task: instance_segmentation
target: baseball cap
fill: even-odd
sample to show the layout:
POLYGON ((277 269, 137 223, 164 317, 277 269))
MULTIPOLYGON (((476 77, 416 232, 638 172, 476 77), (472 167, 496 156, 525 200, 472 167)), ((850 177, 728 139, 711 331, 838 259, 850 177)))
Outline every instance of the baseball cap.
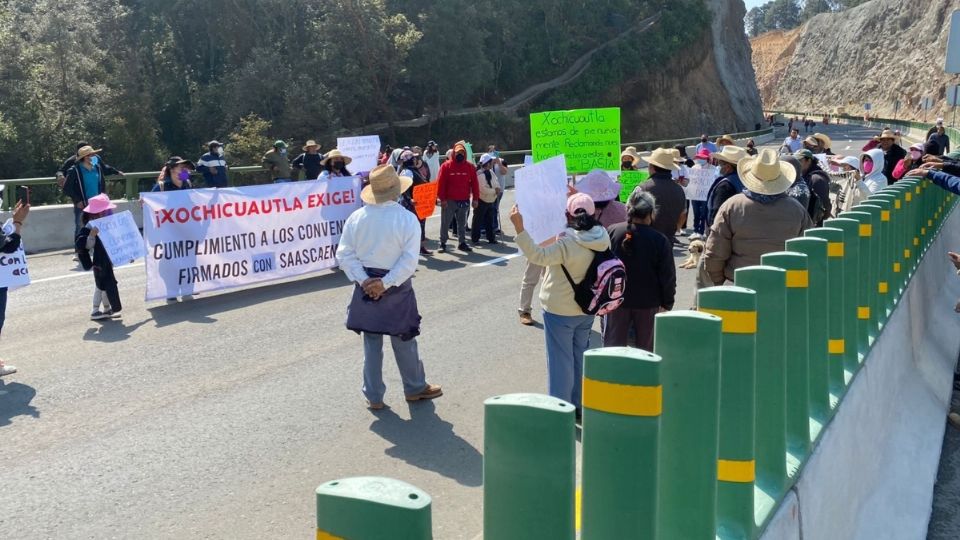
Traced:
POLYGON ((574 216, 578 210, 584 210, 588 215, 592 215, 596 212, 594 201, 590 196, 583 193, 576 193, 568 198, 567 205, 567 213, 574 216))
POLYGON ((814 159, 813 153, 808 149, 801 149, 794 152, 793 156, 798 159, 814 159))

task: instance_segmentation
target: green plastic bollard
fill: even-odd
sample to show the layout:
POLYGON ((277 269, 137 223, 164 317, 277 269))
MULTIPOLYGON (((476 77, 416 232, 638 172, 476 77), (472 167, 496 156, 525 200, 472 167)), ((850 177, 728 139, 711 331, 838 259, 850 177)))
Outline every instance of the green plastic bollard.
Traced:
POLYGON ((892 205, 890 201, 880 197, 867 199, 863 206, 879 208, 879 213, 875 215, 875 222, 879 222, 879 227, 875 226, 873 231, 877 238, 876 242, 881 246, 882 253, 880 279, 878 285, 878 292, 884 305, 888 319, 895 305, 894 296, 895 289, 894 284, 895 276, 892 270, 895 261, 893 238, 893 231, 890 221, 890 212, 892 205))
POLYGON ((899 302, 902 286, 901 279, 901 272, 897 271, 902 264, 902 248, 898 248, 898 232, 896 218, 895 203, 898 195, 888 192, 880 192, 868 198, 867 202, 871 204, 875 203, 881 206, 881 226, 882 242, 890 260, 887 269, 889 280, 889 300, 891 307, 899 302))
POLYGON ((810 431, 809 379, 808 298, 809 276, 807 256, 797 252, 775 252, 763 255, 761 259, 762 264, 781 268, 786 271, 786 299, 783 307, 786 329, 785 341, 786 347, 786 387, 785 391, 786 423, 786 440, 788 452, 786 461, 787 487, 797 480, 800 468, 809 455, 811 450, 810 431))
MULTIPOLYGON (((582 494, 581 539, 586 540, 599 540, 611 538, 656 538, 658 503, 658 449, 663 390, 660 380, 660 356, 640 349, 617 347, 591 350, 584 354, 582 461, 582 494)), ((491 536, 490 538, 531 538, 531 536, 491 536)), ((557 536, 542 535, 535 538, 561 538, 557 536)))
MULTIPOLYGON (((856 334, 858 346, 858 361, 862 364, 868 354, 877 334, 874 316, 874 309, 873 305, 876 300, 875 290, 872 285, 875 281, 876 267, 877 263, 875 257, 874 248, 871 237, 859 236, 859 253, 860 257, 859 274, 857 281, 857 317, 858 321, 856 334)), ((841 218, 853 219, 862 225, 871 224, 873 219, 870 213, 864 212, 847 211, 840 214, 841 218)))
POLYGON ((317 519, 317 540, 429 540, 433 538, 432 531, 431 498, 427 493, 411 485, 394 479, 379 477, 352 477, 324 483, 316 489, 317 519))
POLYGON ((828 241, 828 271, 829 281, 827 302, 825 309, 828 325, 827 333, 823 338, 827 341, 828 355, 828 390, 830 394, 831 415, 835 414, 842 396, 845 391, 844 358, 846 351, 844 309, 845 311, 844 285, 845 268, 844 264, 845 254, 844 232, 840 229, 823 227, 807 230, 805 235, 809 237, 820 238, 828 241))
POLYGON ((858 298, 857 282, 860 278, 859 227, 859 221, 847 218, 836 218, 824 221, 824 227, 840 229, 844 232, 844 272, 843 276, 844 296, 843 316, 844 322, 844 355, 845 385, 849 386, 854 376, 859 370, 857 331, 858 321, 857 316, 858 298))
POLYGON ((485 538, 561 539, 575 539, 575 498, 576 476, 575 408, 569 403, 553 397, 536 394, 510 394, 489 398, 484 403, 484 422, 483 513, 485 538))
POLYGON ((872 317, 877 327, 877 334, 882 329, 889 314, 886 305, 886 295, 885 291, 889 291, 888 273, 885 264, 891 264, 889 255, 885 250, 879 234, 880 226, 881 209, 878 205, 864 203, 853 207, 853 211, 870 213, 871 217, 870 225, 861 225, 861 237, 869 240, 871 244, 871 261, 873 265, 871 273, 871 294, 873 298, 871 304, 871 311, 872 317))
POLYGON ((700 311, 718 316, 722 321, 719 453, 717 465, 717 519, 719 537, 746 538, 753 536, 756 526, 755 487, 756 471, 755 454, 756 368, 757 295, 754 291, 740 287, 721 286, 701 289, 698 293, 698 304, 700 311))
POLYGON ((657 531, 661 538, 712 538, 716 535, 717 474, 721 356, 721 318, 698 311, 674 311, 656 315, 654 351, 661 359, 661 382, 664 388, 660 435, 659 469, 660 473, 660 499, 657 531))
POLYGON ((735 270, 735 285, 757 292, 756 373, 756 399, 758 404, 755 425, 757 486, 776 500, 786 491, 787 474, 786 469, 786 318, 785 314, 787 270, 770 266, 751 266, 735 270))
POLYGON ((911 246, 911 234, 909 230, 909 218, 906 200, 907 186, 899 186, 895 185, 882 190, 881 193, 893 196, 893 207, 891 211, 891 226, 893 230, 893 251, 894 262, 891 270, 898 285, 900 296, 904 292, 909 279, 909 261, 906 257, 911 246))
POLYGON ((807 237, 788 240, 785 244, 787 251, 803 253, 808 257, 809 280, 808 297, 808 379, 810 415, 809 430, 811 443, 818 439, 826 422, 830 417, 828 357, 828 344, 826 339, 828 327, 826 315, 829 282, 827 266, 828 242, 819 238, 807 237))

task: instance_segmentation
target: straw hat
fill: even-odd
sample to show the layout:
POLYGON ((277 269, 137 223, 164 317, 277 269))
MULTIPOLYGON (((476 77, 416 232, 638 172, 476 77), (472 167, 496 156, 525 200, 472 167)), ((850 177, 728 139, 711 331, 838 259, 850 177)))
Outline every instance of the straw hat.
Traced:
POLYGON ((814 133, 813 136, 816 139, 820 141, 820 146, 826 149, 832 149, 832 141, 830 137, 824 134, 820 133, 814 133))
POLYGON ((785 192, 791 187, 796 177, 796 169, 790 164, 779 159, 776 151, 769 149, 763 149, 756 158, 749 157, 741 161, 737 167, 739 176, 745 187, 753 193, 765 195, 777 195, 785 192))
POLYGON ((99 214, 108 210, 116 209, 118 207, 113 203, 111 202, 107 194, 99 194, 99 195, 92 197, 88 200, 88 204, 82 211, 91 214, 99 214))
POLYGON ((807 145, 814 147, 817 147, 821 145, 821 141, 812 136, 807 136, 803 141, 804 144, 807 145))
POLYGON ((95 149, 91 146, 84 146, 77 150, 77 162, 91 155, 99 154, 103 149, 95 149))
POLYGON ((401 196, 401 194, 411 187, 413 182, 412 178, 399 176, 393 166, 387 164, 376 167, 369 173, 369 184, 361 191, 361 198, 363 202, 372 205, 395 201, 401 196))
POLYGON ((743 148, 733 145, 725 145, 722 151, 713 153, 712 156, 717 159, 737 166, 741 161, 749 156, 743 148))
MULTIPOLYGON (((342 154, 339 150, 335 148, 326 154, 325 158, 321 161, 321 165, 325 165, 334 158, 339 158, 343 160, 345 165, 352 163, 352 158, 349 157, 342 154)), ((404 151, 399 149, 397 150, 402 153, 404 151)))
POLYGON ((884 129, 881 134, 877 137, 877 140, 881 140, 886 139, 896 140, 896 136, 892 131, 888 129, 884 129))
POLYGON ((635 147, 629 146, 622 152, 620 157, 621 163, 624 157, 630 157, 632 160, 632 165, 636 166, 639 161, 641 161, 641 158, 637 152, 635 147))
POLYGON ((731 135, 727 134, 724 134, 716 140, 716 144, 721 145, 719 144, 730 145, 735 145, 735 142, 731 135))
POLYGON ((646 162, 662 169, 669 170, 678 170, 679 168, 674 161, 674 149, 657 148, 648 156, 644 158, 646 162))
POLYGON ((613 180, 608 173, 600 169, 594 169, 576 183, 575 188, 579 193, 583 193, 589 195, 593 201, 598 202, 610 201, 616 198, 619 194, 621 190, 621 184, 613 180))
POLYGON ((323 145, 319 144, 314 140, 307 140, 303 148, 304 151, 308 151, 311 147, 321 148, 322 146, 323 145))

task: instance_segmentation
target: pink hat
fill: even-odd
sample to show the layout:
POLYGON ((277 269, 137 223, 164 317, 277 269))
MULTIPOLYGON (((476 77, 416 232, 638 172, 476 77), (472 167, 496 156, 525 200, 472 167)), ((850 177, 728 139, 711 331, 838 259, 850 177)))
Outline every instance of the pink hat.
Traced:
POLYGON ((613 180, 608 173, 600 169, 594 169, 576 183, 575 187, 578 192, 586 194, 594 201, 609 201, 615 199, 619 194, 621 190, 621 184, 613 180))
POLYGON ((118 207, 111 202, 107 194, 99 194, 99 195, 92 197, 88 200, 88 205, 82 210, 89 214, 99 214, 109 210, 115 209, 118 207))
POLYGON ((710 151, 706 148, 701 148, 701 150, 695 155, 695 159, 709 160, 711 156, 711 155, 710 151))
POLYGON ((588 195, 584 193, 576 193, 568 198, 567 205, 567 213, 572 216, 575 216, 578 210, 584 210, 589 215, 593 215, 596 211, 593 199, 588 195))

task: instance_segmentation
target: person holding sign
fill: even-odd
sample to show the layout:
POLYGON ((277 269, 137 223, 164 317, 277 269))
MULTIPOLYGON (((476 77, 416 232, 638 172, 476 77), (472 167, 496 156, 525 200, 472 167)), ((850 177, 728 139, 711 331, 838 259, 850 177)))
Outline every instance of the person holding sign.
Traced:
MULTIPOLYGON (((408 149, 402 153, 400 157, 401 164, 398 168, 398 172, 401 177, 411 178, 412 182, 411 187, 404 192, 400 200, 400 204, 416 215, 417 211, 413 193, 415 187, 429 182, 428 177, 424 177, 418 166, 418 162, 422 163, 418 156, 408 149)), ((426 219, 418 219, 420 224, 421 232, 420 255, 428 256, 433 254, 426 247, 426 238, 425 229, 426 219)))
POLYGON ((616 200, 621 191, 621 184, 615 181, 604 171, 600 169, 595 169, 579 180, 574 187, 575 192, 588 194, 594 202, 596 210, 596 218, 603 227, 607 228, 627 220, 627 208, 625 204, 616 200))
POLYGON ((74 245, 83 270, 93 270, 94 279, 97 291, 94 296, 94 308, 91 314, 91 320, 100 320, 118 317, 122 308, 117 281, 114 274, 112 262, 103 244, 98 237, 100 229, 89 226, 89 221, 105 216, 116 207, 105 193, 90 199, 90 203, 83 209, 83 225, 74 245), (103 310, 99 309, 103 299, 103 310))
POLYGON ((453 151, 453 159, 448 160, 441 165, 438 177, 438 198, 441 204, 440 247, 441 252, 447 252, 446 243, 448 239, 451 222, 456 219, 459 244, 457 248, 464 252, 473 251, 466 243, 466 220, 469 207, 477 208, 479 199, 479 185, 477 173, 473 165, 467 159, 467 151, 465 142, 461 141, 455 144, 453 151))
POLYGON ((688 171, 688 184, 686 188, 687 197, 692 201, 694 220, 693 226, 694 230, 691 240, 701 239, 705 236, 708 213, 707 202, 707 196, 716 176, 716 168, 710 164, 710 153, 705 149, 696 154, 693 165, 688 171))
POLYGON ((328 153, 321 162, 323 169, 318 178, 320 180, 326 180, 332 177, 347 177, 352 176, 345 166, 352 162, 352 158, 341 153, 340 150, 335 148, 328 153))
MULTIPOLYGON (((25 220, 30 210, 30 205, 23 202, 19 201, 14 209, 12 219, 3 225, 2 230, 3 233, 0 245, 0 253, 7 254, 12 254, 18 251, 21 247, 21 230, 25 220)), ((0 287, 0 332, 2 332, 2 328, 5 321, 5 315, 8 293, 8 287, 0 287)), ((6 365, 2 359, 0 359, 0 376, 10 375, 17 372, 17 367, 10 365, 6 365)))
POLYGON ((427 383, 417 344, 421 321, 411 280, 417 268, 420 233, 416 218, 397 203, 402 193, 412 186, 412 179, 399 177, 392 165, 380 165, 370 172, 369 183, 361 192, 361 198, 366 205, 351 214, 344 224, 336 255, 341 267, 349 279, 355 283, 353 295, 347 311, 346 327, 363 336, 364 358, 362 390, 371 411, 385 408, 383 400, 386 388, 382 379, 383 337, 389 336, 404 387, 405 399, 410 402, 441 397, 441 386, 427 383))
POLYGON ((497 201, 502 191, 498 178, 493 169, 497 163, 497 158, 489 153, 485 153, 481 157, 477 166, 477 176, 479 187, 479 201, 474 212, 471 231, 471 240, 474 245, 479 244, 481 230, 485 231, 487 240, 490 245, 500 244, 496 239, 496 225, 497 201))

